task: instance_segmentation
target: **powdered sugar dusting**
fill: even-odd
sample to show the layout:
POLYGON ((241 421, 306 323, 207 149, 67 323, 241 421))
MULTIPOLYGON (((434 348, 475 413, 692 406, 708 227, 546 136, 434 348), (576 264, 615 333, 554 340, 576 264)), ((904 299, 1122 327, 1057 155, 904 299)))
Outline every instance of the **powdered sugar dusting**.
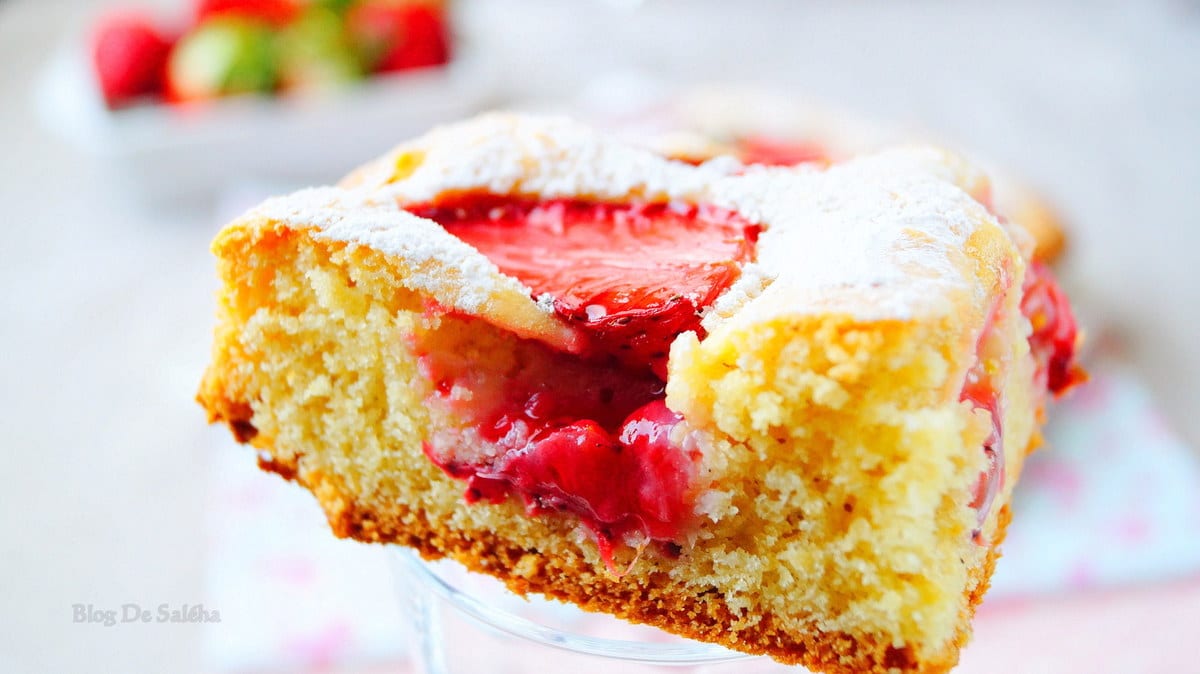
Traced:
POLYGON ((973 289, 978 286, 967 276, 966 239, 981 226, 1000 227, 993 217, 953 181, 959 170, 944 153, 928 148, 909 148, 871 155, 823 170, 789 171, 762 169, 720 182, 714 192, 714 202, 751 216, 765 225, 758 246, 758 264, 773 280, 756 302, 760 311, 804 313, 838 310, 866 319, 907 318, 919 312, 948 310, 944 303, 948 288, 973 289))
POLYGON ((979 176, 964 161, 932 148, 906 148, 863 157, 825 169, 745 167, 726 157, 697 167, 668 160, 650 151, 616 141, 570 120, 496 113, 439 129, 400 147, 362 171, 351 189, 314 189, 263 204, 260 213, 295 225, 316 227, 323 237, 370 246, 407 262, 411 272, 406 284, 453 299, 452 306, 490 318, 488 299, 500 294, 519 299, 544 316, 552 312, 552 297, 532 298, 528 289, 500 272, 488 259, 435 224, 402 211, 400 205, 432 202, 442 194, 478 191, 500 194, 630 201, 682 201, 726 207, 763 226, 757 260, 705 316, 708 329, 728 320, 755 320, 772 314, 836 311, 868 319, 907 318, 924 311, 948 311, 947 290, 969 292, 975 287, 964 250, 968 237, 980 227, 999 227, 994 218, 964 190, 979 176), (404 157, 416 157, 398 177, 394 168, 404 157))
POLYGON ((447 192, 479 190, 497 194, 525 194, 547 198, 584 197, 604 200, 627 199, 695 201, 704 194, 708 183, 741 167, 735 162, 714 162, 698 168, 679 162, 669 161, 650 151, 621 143, 563 117, 536 117, 494 113, 459 124, 439 128, 417 140, 397 148, 395 156, 417 151, 424 156, 419 166, 404 179, 389 183, 381 171, 362 187, 377 190, 378 195, 412 203, 430 201, 447 192))

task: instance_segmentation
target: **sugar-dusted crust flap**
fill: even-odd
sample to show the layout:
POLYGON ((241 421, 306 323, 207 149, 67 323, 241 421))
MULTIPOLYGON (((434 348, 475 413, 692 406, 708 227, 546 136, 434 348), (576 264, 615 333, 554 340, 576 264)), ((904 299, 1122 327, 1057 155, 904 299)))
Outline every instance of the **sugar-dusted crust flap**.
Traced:
POLYGON ((434 223, 395 207, 394 203, 375 200, 363 193, 334 188, 306 189, 284 197, 269 199, 223 229, 211 246, 218 259, 248 254, 248 248, 288 230, 307 233, 315 239, 363 247, 381 252, 397 265, 394 276, 409 290, 422 293, 445 308, 466 314, 485 316, 491 323, 522 336, 541 339, 572 351, 577 336, 545 307, 531 300, 531 291, 516 279, 501 273, 493 262, 434 223))
MULTIPOLYGON (((1020 254, 1008 232, 970 195, 980 174, 952 153, 925 147, 903 148, 847 161, 823 171, 757 167, 748 169, 728 160, 694 166, 674 161, 565 119, 496 113, 437 129, 394 150, 348 176, 338 199, 349 204, 353 218, 341 218, 335 226, 317 220, 304 204, 316 195, 306 192, 270 202, 267 213, 295 226, 316 226, 329 238, 370 246, 395 255, 443 259, 442 267, 463 269, 451 282, 470 297, 488 298, 502 282, 482 255, 470 256, 435 227, 411 219, 385 216, 385 211, 467 192, 610 201, 679 201, 723 206, 762 226, 757 264, 746 282, 775 287, 764 293, 747 293, 744 285, 734 288, 722 305, 722 316, 732 316, 742 308, 739 298, 763 295, 747 306, 746 318, 767 318, 780 313, 823 313, 831 307, 866 320, 911 319, 930 314, 964 313, 970 322, 981 323, 987 302, 997 289, 996 270, 1020 265, 1020 254)), ((497 323, 503 319, 500 307, 481 302, 471 312, 497 323)), ((331 191, 318 194, 325 199, 339 194, 331 191)))

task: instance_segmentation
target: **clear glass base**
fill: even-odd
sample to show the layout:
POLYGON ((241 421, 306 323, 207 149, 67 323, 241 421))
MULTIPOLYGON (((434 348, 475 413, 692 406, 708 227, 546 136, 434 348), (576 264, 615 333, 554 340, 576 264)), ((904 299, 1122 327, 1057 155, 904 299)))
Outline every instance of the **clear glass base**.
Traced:
POLYGON ((718 646, 684 639, 647 626, 634 625, 606 615, 586 612, 569 605, 536 597, 522 598, 508 591, 499 581, 484 575, 470 573, 453 561, 425 562, 415 553, 404 548, 394 553, 399 589, 415 634, 414 653, 419 671, 428 674, 486 674, 546 672, 567 672, 571 674, 684 671, 716 674, 785 672, 802 672, 806 670, 784 667, 767 658, 747 656, 718 646))

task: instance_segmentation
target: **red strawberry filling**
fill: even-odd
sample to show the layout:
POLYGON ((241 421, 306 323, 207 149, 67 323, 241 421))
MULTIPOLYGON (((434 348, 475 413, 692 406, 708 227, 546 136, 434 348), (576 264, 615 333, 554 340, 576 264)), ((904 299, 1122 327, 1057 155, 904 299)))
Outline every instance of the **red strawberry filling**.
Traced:
POLYGON ((595 535, 602 558, 613 568, 613 545, 636 533, 648 540, 672 543, 691 520, 691 484, 698 452, 685 450, 671 438, 680 418, 658 398, 635 410, 614 430, 592 419, 536 421, 515 434, 509 424, 524 424, 530 416, 527 408, 515 416, 525 418, 503 420, 507 430, 494 439, 502 453, 491 463, 468 465, 445 460, 428 441, 424 446, 425 454, 448 474, 467 481, 466 499, 469 503, 484 500, 498 504, 514 493, 522 498, 530 515, 563 510, 577 515, 595 535))
MULTIPOLYGON (((1034 261, 1027 268, 1020 309, 1031 322, 1032 330, 1029 339, 1031 354, 1035 362, 1035 383, 1055 396, 1061 395, 1074 386, 1086 380, 1086 374, 1076 360, 1077 327, 1069 301, 1045 263, 1034 261)), ((993 428, 983 447, 989 461, 974 488, 971 506, 977 510, 980 527, 988 516, 995 499, 1004 485, 1005 469, 999 393, 983 369, 981 357, 969 372, 960 398, 989 413, 993 428)), ((997 318, 998 305, 990 317, 977 348, 982 347, 997 318)), ((972 535, 975 540, 981 543, 981 533, 978 528, 972 535)))
POLYGON ((1057 396, 1086 380, 1086 374, 1076 361, 1077 325, 1069 302, 1047 265, 1035 260, 1028 268, 1021 306, 1022 313, 1029 318, 1033 329, 1030 338, 1030 349, 1037 365, 1037 379, 1045 385, 1048 391, 1057 396))
POLYGON ((989 515, 995 500, 1003 486, 1005 478, 1005 459, 1003 442, 1002 423, 998 393, 982 368, 982 360, 978 360, 968 375, 960 399, 971 403, 978 409, 985 410, 989 414, 992 426, 991 431, 983 446, 988 461, 973 489, 973 497, 969 505, 977 511, 977 527, 972 534, 972 538, 978 543, 982 543, 981 528, 989 515))
POLYGON ((432 437, 424 452, 449 475, 467 481, 466 500, 497 502, 518 495, 532 514, 554 511, 572 512, 595 534, 602 557, 613 568, 613 546, 631 538, 659 542, 671 553, 693 517, 693 477, 699 453, 676 428, 681 418, 665 406, 664 383, 670 344, 685 330, 703 335, 699 314, 737 279, 741 264, 752 260, 758 228, 731 212, 711 207, 668 203, 623 205, 564 200, 541 202, 489 196, 472 196, 408 210, 433 220, 489 257, 501 270, 528 285, 534 297, 551 296, 555 313, 578 329, 586 343, 581 353, 571 355, 532 341, 523 345, 535 355, 503 368, 476 361, 454 349, 432 350, 417 346, 423 373, 434 385, 433 401, 474 422, 474 431, 488 449, 464 459, 458 438, 432 437))

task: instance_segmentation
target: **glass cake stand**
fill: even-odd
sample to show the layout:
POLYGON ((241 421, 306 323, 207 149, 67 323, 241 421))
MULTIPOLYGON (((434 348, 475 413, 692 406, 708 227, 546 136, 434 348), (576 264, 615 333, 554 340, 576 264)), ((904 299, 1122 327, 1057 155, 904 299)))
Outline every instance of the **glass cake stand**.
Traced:
POLYGON ((400 597, 414 633, 413 655, 418 671, 427 674, 527 674, 533 672, 564 672, 570 674, 645 672, 702 672, 708 674, 802 672, 806 670, 781 666, 768 658, 747 656, 718 646, 680 638, 651 627, 631 624, 606 615, 586 612, 569 605, 532 596, 525 599, 508 591, 498 580, 468 571, 451 561, 425 562, 414 552, 402 548, 393 553, 400 597))

